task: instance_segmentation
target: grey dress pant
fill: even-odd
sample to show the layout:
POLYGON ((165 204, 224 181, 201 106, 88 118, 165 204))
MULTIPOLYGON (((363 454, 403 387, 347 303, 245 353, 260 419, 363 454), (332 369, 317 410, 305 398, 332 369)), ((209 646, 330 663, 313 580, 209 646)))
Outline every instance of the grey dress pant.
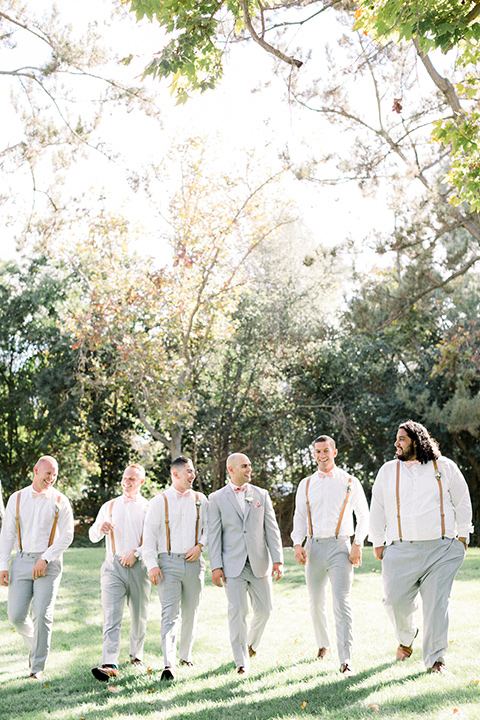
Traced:
POLYGON ((231 646, 236 667, 243 667, 248 671, 250 663, 248 646, 252 646, 253 651, 257 649, 273 607, 273 601, 272 580, 270 575, 263 577, 256 577, 253 573, 248 559, 239 577, 227 577, 225 586, 228 603, 228 621, 231 646), (249 629, 247 629, 248 596, 252 604, 253 616, 249 629))
POLYGON ((444 661, 448 646, 448 627, 449 623, 448 608, 454 578, 465 557, 465 548, 459 540, 446 538, 431 541, 395 542, 384 548, 382 567, 384 594, 383 603, 392 622, 399 643, 407 647, 412 643, 417 631, 414 620, 414 614, 418 607, 418 596, 421 595, 423 606, 423 659, 426 667, 430 669, 437 660, 444 661))
POLYGON ((101 568, 101 593, 104 618, 102 664, 117 665, 120 652, 121 638, 121 626, 125 600, 128 600, 130 615, 130 627, 129 646, 131 658, 143 659, 143 650, 146 632, 148 608, 151 584, 144 566, 138 559, 132 567, 126 567, 122 566, 117 555, 113 556, 108 555, 101 568))
POLYGON ((48 563, 45 576, 33 580, 32 576, 33 568, 37 560, 41 557, 42 553, 34 553, 19 552, 14 557, 10 568, 8 598, 8 617, 18 633, 22 636, 30 651, 30 673, 36 673, 44 671, 50 647, 55 602, 62 574, 62 560, 58 559, 48 563), (30 605, 32 611, 29 615, 30 605))
POLYGON ((331 538, 308 540, 306 548, 307 558, 305 574, 310 603, 310 608, 317 648, 328 648, 330 643, 326 611, 326 594, 328 578, 330 580, 332 591, 332 599, 336 630, 337 650, 340 664, 351 662, 353 643, 353 616, 350 601, 350 592, 353 580, 354 569, 349 558, 351 547, 348 537, 331 538))
POLYGON ((177 636, 181 617, 181 633, 179 645, 179 654, 180 660, 191 662, 201 596, 203 591, 205 570, 206 565, 203 556, 193 562, 185 561, 185 554, 165 553, 159 553, 158 561, 163 577, 158 584, 158 592, 162 610, 161 617, 161 638, 164 666, 174 669, 176 665, 177 636))

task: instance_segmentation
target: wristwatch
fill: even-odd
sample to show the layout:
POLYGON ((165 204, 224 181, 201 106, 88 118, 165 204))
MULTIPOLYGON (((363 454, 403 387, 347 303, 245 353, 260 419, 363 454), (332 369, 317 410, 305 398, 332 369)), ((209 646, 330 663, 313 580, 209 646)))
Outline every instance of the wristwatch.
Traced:
POLYGON ((135 551, 134 549, 134 557, 138 559, 140 556, 140 552, 137 548, 135 551))

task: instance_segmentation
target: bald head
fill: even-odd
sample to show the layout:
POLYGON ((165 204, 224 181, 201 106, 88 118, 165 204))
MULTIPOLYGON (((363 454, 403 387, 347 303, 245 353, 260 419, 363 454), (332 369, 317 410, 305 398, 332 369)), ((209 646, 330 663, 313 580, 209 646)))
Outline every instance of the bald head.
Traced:
POLYGON ((40 457, 33 469, 34 476, 33 481, 33 487, 36 492, 44 492, 54 485, 57 478, 58 470, 58 465, 56 459, 51 456, 47 455, 40 457))
POLYGON ((249 458, 245 455, 241 453, 232 453, 227 459, 227 469, 232 483, 239 487, 250 481, 251 475, 251 464, 249 458))

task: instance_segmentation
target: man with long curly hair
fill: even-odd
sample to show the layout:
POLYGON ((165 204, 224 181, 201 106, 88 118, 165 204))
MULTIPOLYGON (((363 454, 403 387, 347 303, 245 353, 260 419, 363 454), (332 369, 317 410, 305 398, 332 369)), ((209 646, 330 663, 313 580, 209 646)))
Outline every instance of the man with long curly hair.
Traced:
POLYGON ((414 639, 418 632, 414 620, 414 613, 418 606, 418 595, 423 599, 423 658, 427 671, 446 674, 445 655, 448 645, 448 608, 453 580, 464 559, 472 526, 472 508, 467 484, 461 472, 454 462, 442 456, 437 443, 421 423, 408 420, 399 426, 395 442, 396 458, 384 464, 378 474, 373 487, 370 515, 370 530, 369 537, 373 544, 375 557, 382 561, 384 596, 383 602, 393 625, 399 643, 396 659, 402 661, 411 657, 414 639))

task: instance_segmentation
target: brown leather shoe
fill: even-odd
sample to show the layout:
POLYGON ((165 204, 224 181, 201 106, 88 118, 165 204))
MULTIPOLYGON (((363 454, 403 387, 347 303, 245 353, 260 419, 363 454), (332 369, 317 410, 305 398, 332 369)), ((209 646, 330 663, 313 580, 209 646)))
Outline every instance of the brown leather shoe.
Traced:
POLYGON ((103 666, 101 667, 96 667, 91 670, 92 673, 97 680, 106 682, 113 677, 119 677, 119 671, 117 668, 109 666, 103 666))
POLYGON ((135 666, 142 667, 143 665, 143 661, 135 657, 130 659, 130 663, 135 666))
POLYGON ((434 663, 432 667, 427 669, 427 672, 432 673, 439 673, 443 675, 449 675, 450 673, 446 668, 444 661, 440 659, 434 663))
POLYGON ((330 652, 330 648, 320 647, 317 654, 317 659, 322 659, 326 657, 330 652))
POLYGON ((245 667, 241 666, 237 668, 237 674, 241 676, 247 675, 247 671, 246 671, 245 667))
POLYGON ((396 660, 399 661, 403 661, 411 656, 413 651, 413 642, 409 647, 400 644, 397 649, 396 660))
POLYGON ((348 663, 343 663, 340 668, 340 673, 345 677, 351 677, 355 676, 355 673, 348 663))
POLYGON ((252 647, 250 644, 248 647, 249 656, 251 657, 255 657, 256 656, 256 652, 252 647))
POLYGON ((40 671, 36 673, 30 673, 28 680, 43 680, 43 673, 44 672, 40 671))
POLYGON ((193 667, 193 662, 186 660, 180 660, 180 665, 183 666, 193 667))

